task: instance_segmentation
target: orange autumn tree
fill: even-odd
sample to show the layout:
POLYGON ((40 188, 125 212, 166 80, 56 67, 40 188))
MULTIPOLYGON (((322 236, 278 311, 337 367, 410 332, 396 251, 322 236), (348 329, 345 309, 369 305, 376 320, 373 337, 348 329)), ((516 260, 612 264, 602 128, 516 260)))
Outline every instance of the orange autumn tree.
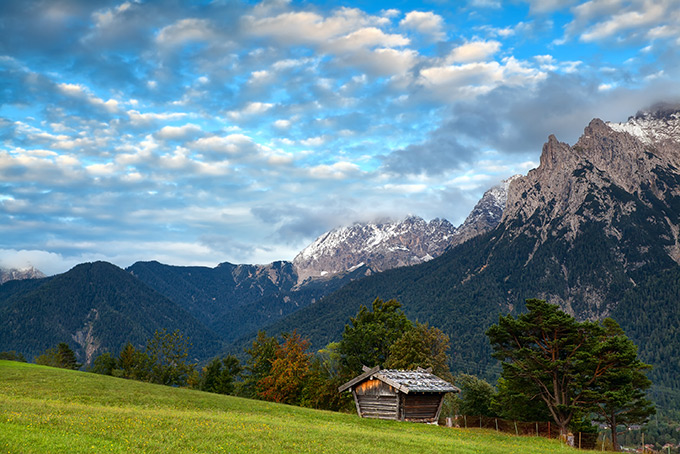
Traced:
POLYGON ((311 354, 306 352, 310 345, 309 340, 303 338, 294 330, 291 334, 283 334, 283 343, 277 346, 270 373, 258 382, 259 396, 264 399, 270 401, 289 404, 299 404, 309 371, 311 354))

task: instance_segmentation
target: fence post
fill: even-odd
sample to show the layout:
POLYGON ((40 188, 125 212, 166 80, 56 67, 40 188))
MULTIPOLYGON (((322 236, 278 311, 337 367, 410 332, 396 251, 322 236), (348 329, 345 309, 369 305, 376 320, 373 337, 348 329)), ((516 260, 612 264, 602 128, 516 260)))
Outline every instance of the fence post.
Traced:
POLYGON ((579 451, 581 448, 581 432, 579 432, 579 451))
POLYGON ((482 427, 482 415, 479 416, 480 420, 480 430, 482 427))
POLYGON ((496 431, 498 432, 499 430, 498 424, 498 420, 499 419, 495 418, 496 431))
POLYGON ((551 424, 549 420, 548 423, 548 438, 551 439, 551 424))
POLYGON ((514 423, 516 434, 518 437, 518 430, 517 423, 515 420, 514 423))
POLYGON ((538 438, 539 434, 539 426, 537 421, 536 423, 536 435, 538 438))
POLYGON ((464 416, 464 421, 466 430, 467 428, 467 419, 465 414, 464 416))

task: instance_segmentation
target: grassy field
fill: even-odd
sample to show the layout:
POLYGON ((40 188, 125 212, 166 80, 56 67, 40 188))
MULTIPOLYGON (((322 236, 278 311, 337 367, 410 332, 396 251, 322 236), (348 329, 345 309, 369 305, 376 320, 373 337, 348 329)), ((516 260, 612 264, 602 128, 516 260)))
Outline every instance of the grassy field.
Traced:
POLYGON ((542 454, 558 452, 578 452, 557 442, 533 437, 518 437, 477 429, 454 429, 410 423, 361 419, 354 415, 313 410, 188 390, 160 386, 110 377, 14 362, 0 361, 0 453, 188 453, 192 452, 213 453, 289 452, 294 453, 429 453, 542 454))

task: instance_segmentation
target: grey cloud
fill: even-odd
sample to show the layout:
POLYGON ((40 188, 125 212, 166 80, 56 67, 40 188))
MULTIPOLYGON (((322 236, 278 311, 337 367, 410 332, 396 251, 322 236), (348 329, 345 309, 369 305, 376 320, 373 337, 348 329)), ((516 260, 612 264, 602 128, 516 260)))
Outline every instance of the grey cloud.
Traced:
POLYGON ((356 219, 357 213, 346 207, 351 205, 330 200, 315 207, 302 206, 291 204, 259 206, 251 209, 251 213, 263 222, 276 225, 274 234, 275 238, 288 244, 298 243, 303 240, 310 241, 324 232, 345 224, 348 219, 356 219))
POLYGON ((407 146, 382 157, 382 163, 385 171, 400 175, 415 175, 423 173, 430 175, 440 175, 460 167, 463 163, 471 161, 474 150, 462 144, 454 134, 444 128, 437 128, 426 142, 407 146))

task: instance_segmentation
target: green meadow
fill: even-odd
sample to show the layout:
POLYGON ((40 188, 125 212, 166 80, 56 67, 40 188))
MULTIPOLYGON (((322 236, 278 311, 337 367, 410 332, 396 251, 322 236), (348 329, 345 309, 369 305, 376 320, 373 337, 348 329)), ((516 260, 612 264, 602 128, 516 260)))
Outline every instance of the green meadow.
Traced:
POLYGON ((476 429, 456 429, 411 423, 362 419, 353 414, 341 414, 150 384, 87 373, 0 360, 0 453, 248 453, 257 452, 280 453, 429 453, 540 454, 577 451, 562 445, 558 441, 532 437, 520 437, 476 429))

